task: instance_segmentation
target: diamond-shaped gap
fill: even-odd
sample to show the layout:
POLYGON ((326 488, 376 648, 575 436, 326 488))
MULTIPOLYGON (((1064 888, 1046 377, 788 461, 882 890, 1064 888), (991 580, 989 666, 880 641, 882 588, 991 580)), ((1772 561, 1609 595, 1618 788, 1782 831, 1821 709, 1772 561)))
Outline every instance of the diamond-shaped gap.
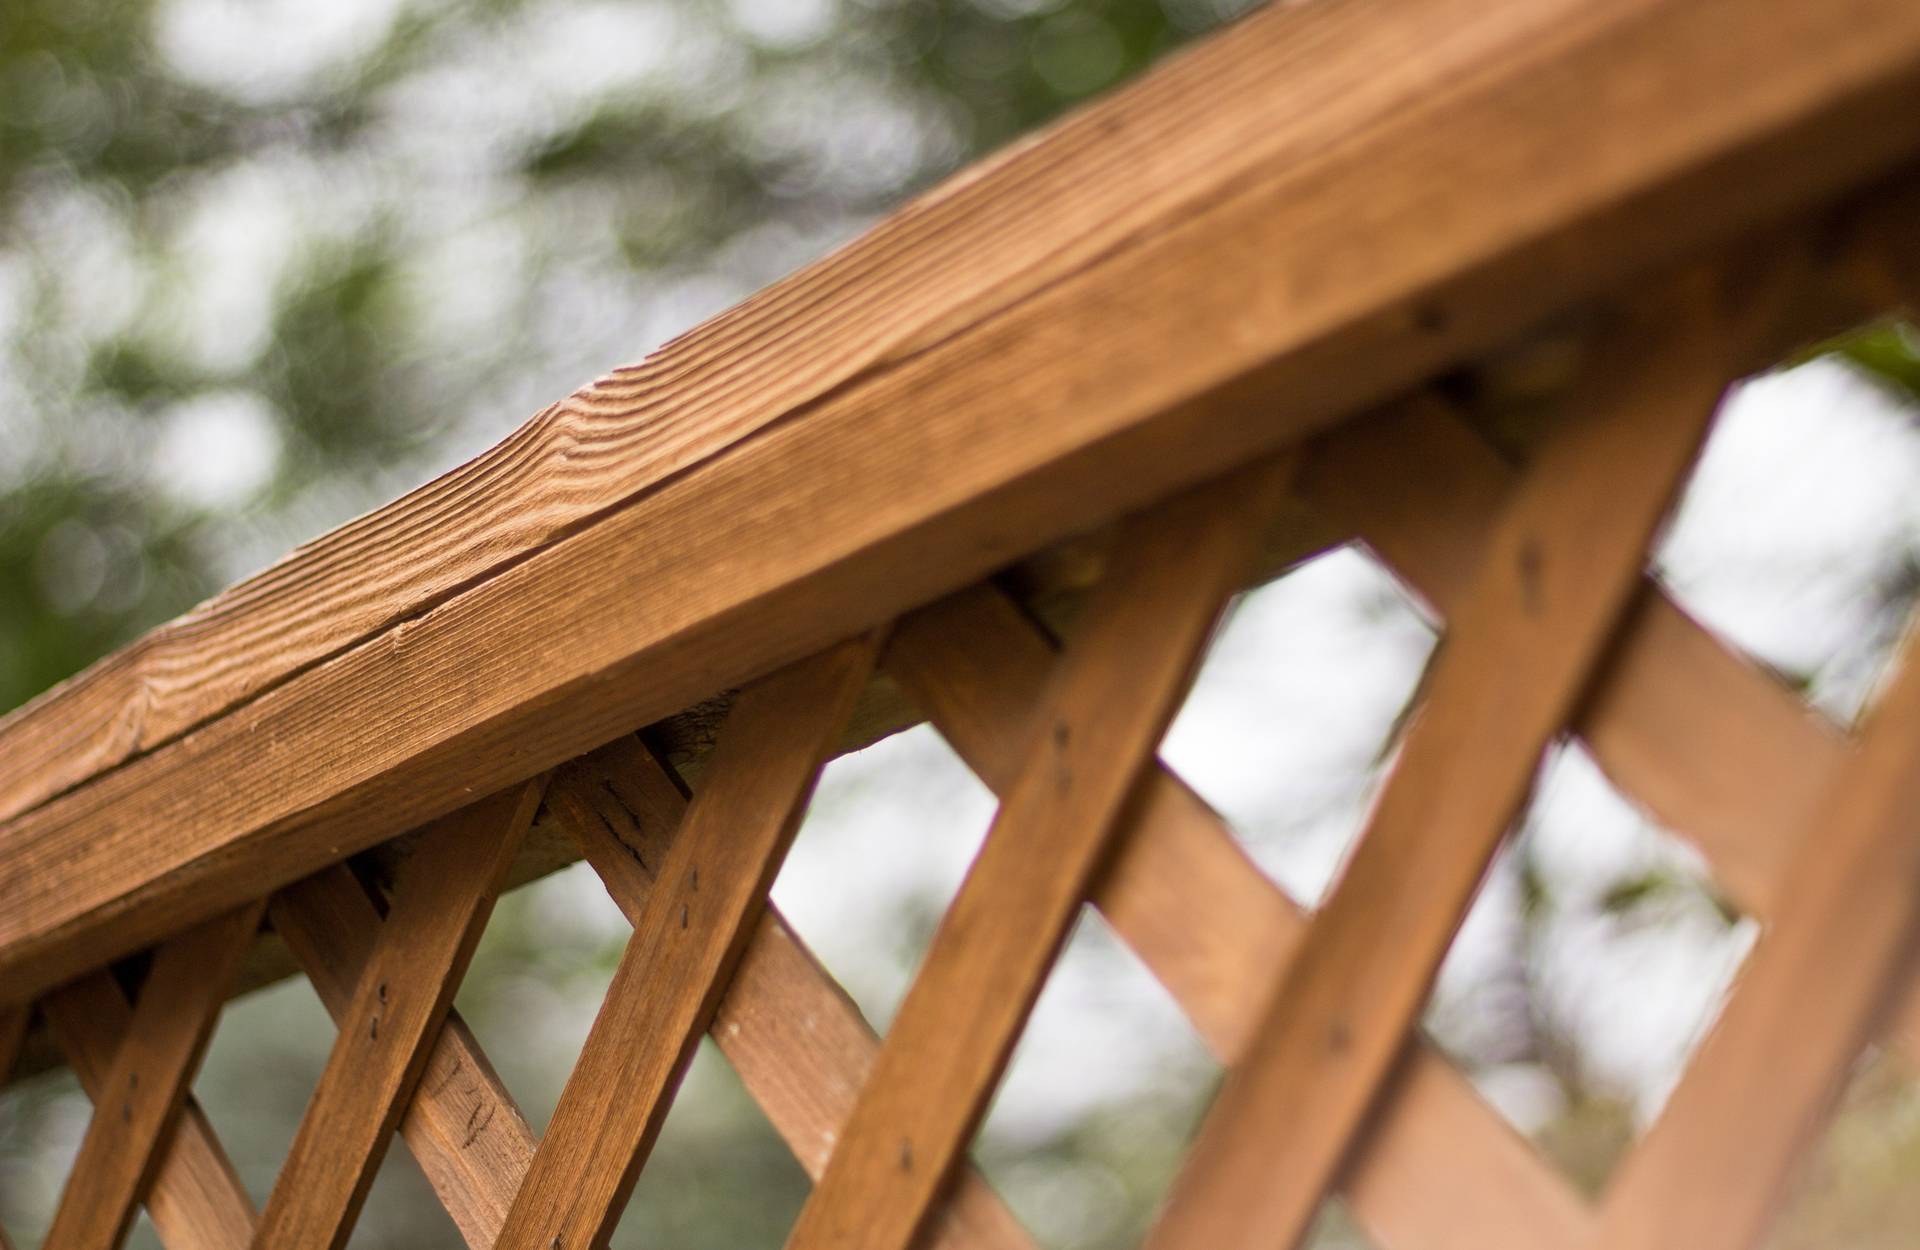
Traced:
POLYGON ((1915 1227, 1920 1227, 1920 1190, 1912 1182, 1920 1161, 1920 1080, 1909 1056, 1873 1046, 1854 1068, 1845 1093, 1802 1163, 1766 1245, 1769 1250, 1829 1250, 1832 1246, 1858 1250, 1903 1250, 1913 1244, 1915 1227))
POLYGON ((772 897, 793 927, 881 1033, 889 1026, 946 910, 979 849, 996 808, 996 800, 932 726, 923 724, 831 762, 825 769, 804 822, 772 890, 772 897))
MULTIPOLYGON (((600 1008, 633 929, 589 863, 581 860, 501 898, 455 1002, 536 1135, 543 1135, 600 1008)), ((610 1243, 616 1247, 648 1245, 778 1245, 808 1189, 804 1174, 709 1040, 704 1042, 674 1098, 669 1113, 610 1243)))
POLYGON ((210 1124, 256 1207, 263 1207, 326 1062, 338 1031, 305 977, 292 977, 243 995, 225 1004, 192 1087, 210 1124))
POLYGON ((1655 1116, 1716 1014, 1758 930, 1754 923, 1732 914, 1714 890, 1698 855, 1618 792, 1580 745, 1566 742, 1549 751, 1527 810, 1489 872, 1443 966, 1425 1017, 1426 1034, 1471 1078, 1487 1100, 1586 1193, 1598 1194, 1626 1151, 1655 1116))
POLYGON ((537 1138, 543 1134, 593 1023, 633 929, 589 862, 581 860, 500 897, 454 1003, 537 1138))
POLYGON ((1353 543, 1333 550, 1240 597, 1201 668, 1194 686, 1162 745, 1161 758, 1228 820, 1259 865, 1302 906, 1316 906, 1361 829, 1436 640, 1436 632, 1408 592, 1366 548, 1353 543))
MULTIPOLYGON (((1160 754, 1245 835, 1256 860, 1297 898, 1317 901, 1360 826, 1435 638, 1413 601, 1367 551, 1351 546, 1337 550, 1238 600, 1160 754)), ((1035 1008, 973 1151, 975 1161, 1043 1246, 1134 1245, 1153 1217, 1217 1083, 1219 1069, 1169 993, 1090 909, 1082 915, 1035 1008)), ((1368 1244, 1336 1198, 1328 1199, 1308 1243, 1323 1250, 1361 1250, 1368 1244)))
MULTIPOLYGON (((978 848, 994 803, 938 735, 924 726, 829 763, 772 895, 829 968, 852 970, 847 984, 870 1019, 889 1020, 949 899, 978 848)), ((545 1130, 632 930, 589 865, 579 862, 501 900, 457 1003, 536 1132, 545 1130)), ((804 1173, 716 1047, 707 1041, 682 1084, 613 1240, 613 1245, 779 1245, 809 1190, 804 1173)))
MULTIPOLYGON (((330 1021, 304 980, 290 979, 230 1000, 222 1013, 192 1089, 256 1206, 264 1203, 335 1036, 330 1021)), ((35 1244, 50 1221, 92 1112, 71 1071, 63 1068, 9 1088, 0 1099, 0 1222, 19 1245, 35 1244)), ((353 1246, 380 1247, 459 1245, 458 1239, 411 1160, 393 1161, 395 1148, 377 1178, 353 1246)), ((123 1243, 132 1250, 158 1250, 162 1242, 142 1208, 123 1243)))
MULTIPOLYGON (((1031 1014, 969 1157, 1040 1246, 1053 1250, 1113 1250, 1138 1244, 1151 1226, 1218 1086, 1222 1070, 1164 986, 1091 907, 1083 911, 1031 1014)), ((1328 1198, 1305 1244, 1311 1250, 1373 1250, 1338 1198, 1328 1198)))
MULTIPOLYGON (((537 1136, 543 1134, 605 997, 606 990, 633 930, 590 865, 583 860, 502 898, 457 1004, 537 1136)), ((615 1247, 663 1245, 778 1246, 809 1189, 805 1175, 711 1042, 704 1040, 680 1088, 610 1243, 615 1247)))
POLYGON ((1845 724, 1856 717, 1889 657, 1920 588, 1920 392, 1920 339, 1909 326, 1886 322, 1850 336, 1811 361, 1757 377, 1735 388, 1721 413, 1657 556, 1660 570, 1676 599, 1696 618, 1781 674, 1825 714, 1845 724))
POLYGON ((711 1039, 704 1039, 643 1169, 611 1244, 617 1248, 704 1246, 775 1250, 782 1245, 811 1188, 807 1175, 711 1039))
POLYGON ((1218 1081, 1220 1069, 1166 989, 1090 907, 1084 910, 1044 986, 973 1146, 973 1161, 1042 1247, 1118 1247, 1138 1244, 1174 1175, 1218 1081))

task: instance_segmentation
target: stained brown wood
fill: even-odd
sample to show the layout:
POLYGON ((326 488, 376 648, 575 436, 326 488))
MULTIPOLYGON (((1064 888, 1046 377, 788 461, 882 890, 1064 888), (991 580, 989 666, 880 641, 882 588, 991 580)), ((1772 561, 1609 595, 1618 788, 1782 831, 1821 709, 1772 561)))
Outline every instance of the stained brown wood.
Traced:
MULTIPOLYGON (((1795 846, 1845 760, 1842 736, 1777 679, 1740 657, 1692 620, 1654 582, 1645 583, 1621 628, 1620 640, 1573 726, 1604 771, 1667 827, 1696 844, 1712 864, 1714 878, 1743 909, 1767 915, 1787 884, 1786 868, 1795 846)), ((1350 527, 1444 617, 1461 605, 1515 472, 1439 401, 1423 397, 1317 441, 1302 470, 1301 495, 1345 527, 1350 527)))
POLYGON ((1182 698, 1222 604, 1251 560, 1291 473, 1291 458, 1246 469, 1149 509, 1123 527, 1111 566, 1088 607, 1086 623, 1039 696, 1032 753, 1010 790, 965 881, 937 931, 822 1176, 788 1239, 795 1250, 832 1246, 839 1250, 904 1250, 925 1221, 965 1147, 1092 879, 1123 804, 1182 698))
POLYGON ((1908 641, 1896 682, 1875 708, 1857 755, 1835 781, 1819 820, 1806 829, 1772 923, 1743 967, 1730 999, 1643 1143, 1629 1156, 1608 1188, 1599 1244, 1622 1250, 1683 1245, 1700 1250, 1730 1250, 1759 1244, 1769 1218, 1784 1198, 1792 1165, 1813 1137, 1887 1006, 1890 992, 1904 985, 1920 917, 1920 733, 1920 648, 1908 641))
POLYGON ((1027 144, 912 204, 854 245, 538 416, 494 457, 483 459, 312 546, 160 631, 45 701, 36 716, 75 747, 48 775, 0 765, 0 812, 10 815, 88 776, 166 742, 284 677, 391 625, 517 554, 554 541, 610 505, 763 426, 779 403, 815 395, 993 310, 1010 305, 1189 205, 1205 204, 1263 160, 1309 153, 1330 134, 1369 123, 1447 79, 1448 66, 1471 57, 1511 60, 1577 8, 1563 0, 1500 13, 1432 1, 1389 16, 1338 11, 1286 17, 1262 16, 1027 144), (412 569, 372 557, 398 533, 429 542, 412 569), (669 406, 694 411, 700 421, 607 421, 669 406), (788 343, 780 333, 798 318, 836 333, 788 343), (481 489, 503 506, 482 511, 464 506, 481 489), (328 608, 312 616, 293 610, 296 596, 328 608), (1402 53, 1419 46, 1428 58, 1416 64, 1402 53), (759 391, 743 411, 739 391, 759 391))
MULTIPOLYGON (((397 1129, 468 1245, 483 1250, 492 1246, 534 1150, 535 1139, 519 1109, 456 1009, 449 1008, 443 1025, 429 1044, 426 1063, 397 1129)), ((348 868, 339 865, 282 890, 269 904, 269 918, 296 956, 336 1025, 350 1024, 356 988, 374 956, 383 919, 365 889, 348 868)))
POLYGON ((658 883, 646 901, 598 1016, 500 1235, 501 1250, 583 1250, 607 1243, 682 1077, 744 947, 832 743, 871 669, 876 638, 869 636, 834 648, 759 681, 742 692, 727 719, 706 780, 661 863, 658 883))
POLYGON ((1460 0, 1282 6, 1246 22, 1055 134, 923 201, 865 245, 818 265, 633 372, 616 373, 466 472, 258 580, 176 630, 151 660, 127 660, 12 721, 0 760, 82 761, 44 787, 27 781, 0 833, 0 978, 27 995, 213 911, 459 806, 477 787, 532 773, 984 573, 1010 555, 1209 475, 1405 386, 1553 309, 1683 251, 1849 186, 1915 150, 1920 17, 1906 0, 1617 0, 1488 6, 1460 0), (389 563, 372 557, 400 523, 417 538, 389 563), (464 506, 484 486, 500 507, 464 506), (249 787, 205 784, 245 773, 249 787))
MULTIPOLYGON (((1260 1018, 1262 1001, 1246 989, 1271 978, 1297 954, 1306 925, 1298 909, 1246 855, 1226 825, 1191 789, 1157 765, 1123 815, 1112 858, 1095 881, 1091 900, 1181 1004, 1214 1054, 1229 1063, 1239 1058, 1260 1018)), ((1585 1203, 1544 1159, 1486 1104, 1446 1059, 1423 1042, 1411 1047, 1341 1182, 1351 1210, 1379 1245, 1399 1250, 1549 1250, 1582 1246, 1592 1224, 1585 1203), (1498 1241, 1507 1228, 1522 1240, 1498 1241)), ((1003 793, 1018 774, 1033 708, 1029 692, 1045 678, 1054 648, 1021 609, 993 587, 981 585, 903 618, 890 639, 885 666, 917 699, 935 725, 991 788, 1003 793)))
MULTIPOLYGON (((810 1178, 819 1179, 880 1044, 859 1009, 768 902, 709 1025, 710 1035, 810 1178)), ((663 834, 678 825, 688 803, 661 762, 635 738, 625 738, 559 772, 548 803, 579 839, 581 849, 629 920, 638 925, 671 839, 663 834)), ((925 1245, 956 1250, 1031 1250, 1033 1243, 988 1183, 969 1167, 928 1232, 925 1245)))
MULTIPOLYGON (((1647 582, 1622 626, 1620 638, 1572 727, 1621 790, 1705 854, 1714 880, 1740 908, 1765 919, 1790 887, 1793 850, 1819 815, 1848 758, 1844 738, 1773 675, 1745 660, 1698 625, 1655 582, 1647 582)), ((1342 525, 1350 526, 1417 591, 1443 613, 1457 607, 1514 473, 1442 403, 1424 397, 1317 439, 1301 473, 1301 494, 1342 525)), ((1920 1057, 1920 977, 1901 990, 1887 1029, 1889 1041, 1920 1057)))
POLYGON ((262 1250, 335 1250, 344 1245, 393 1132, 425 1068, 432 1045, 487 920, 500 882, 539 805, 545 778, 512 786, 444 819, 427 831, 396 887, 389 912, 362 967, 351 1002, 341 1016, 339 1034, 260 1221, 254 1244, 262 1250))
POLYGON ((155 953, 127 1034, 115 1056, 43 1244, 44 1250, 110 1250, 120 1244, 156 1171, 225 998, 226 987, 258 927, 263 905, 258 902, 199 926, 162 945, 155 953))
MULTIPOLYGON (((146 1210, 161 1241, 170 1250, 244 1250, 251 1242, 255 1220, 254 1205, 195 1098, 188 1093, 175 1129, 161 1147, 159 1160, 145 1198, 146 1210)), ((134 1011, 116 977, 104 969, 61 988, 42 1001, 42 1012, 83 1090, 97 1107, 105 1096, 116 1055, 133 1029, 134 1011)))
POLYGON ((1569 716, 1640 581, 1647 547, 1699 445, 1726 378, 1724 327, 1697 279, 1650 298, 1609 333, 1574 412, 1527 474, 1495 530, 1473 591, 1455 613, 1397 762, 1351 860, 1270 999, 1262 1027, 1220 1090, 1147 1244, 1154 1248, 1294 1245, 1304 1235, 1411 1028, 1487 864, 1525 798, 1541 754, 1569 716))

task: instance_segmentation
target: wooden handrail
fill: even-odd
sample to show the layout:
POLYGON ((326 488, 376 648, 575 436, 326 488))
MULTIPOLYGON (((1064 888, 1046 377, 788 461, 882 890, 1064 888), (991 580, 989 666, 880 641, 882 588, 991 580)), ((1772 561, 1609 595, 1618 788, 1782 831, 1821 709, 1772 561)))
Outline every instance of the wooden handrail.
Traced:
POLYGON ((1017 555, 1244 461, 1397 391, 1549 313, 1662 262, 1844 191, 1920 150, 1920 9, 1905 0, 1408 0, 1390 5, 1329 0, 1260 13, 1044 135, 910 205, 862 240, 550 410, 488 455, 292 556, 0 724, 0 995, 21 998, 320 867, 976 578, 1017 555))

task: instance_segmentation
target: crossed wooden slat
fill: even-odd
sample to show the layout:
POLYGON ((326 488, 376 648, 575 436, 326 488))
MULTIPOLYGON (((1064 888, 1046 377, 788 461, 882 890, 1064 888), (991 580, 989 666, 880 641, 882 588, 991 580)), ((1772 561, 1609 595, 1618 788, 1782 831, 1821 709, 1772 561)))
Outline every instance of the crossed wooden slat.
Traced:
MULTIPOLYGON (((156 949, 138 1002, 111 1063, 92 1091, 97 1109, 84 1136, 43 1247, 67 1250, 119 1244, 163 1159, 161 1148, 171 1134, 186 1102, 188 1086, 202 1056, 231 981, 255 933, 264 904, 263 900, 199 925, 156 949)), ((76 1005, 64 989, 48 996, 47 1009, 57 1031, 76 1005)))
POLYGON ((555 1250, 606 1244, 691 1057, 739 960, 821 767, 870 670, 875 638, 841 646, 765 679, 740 694, 713 757, 708 783, 687 812, 650 895, 635 916, 635 929, 580 1057, 501 1231, 500 1245, 548 1246, 555 1250))
POLYGON ((536 813, 545 778, 504 791, 430 826, 395 886, 391 910, 358 977, 354 996, 340 1015, 338 1037, 262 1216, 253 1244, 259 1247, 340 1247, 345 1242, 393 1132, 429 1059, 429 1044, 438 1033, 516 849, 536 813))
MULTIPOLYGON (((1639 577, 1646 547, 1728 370, 1694 292, 1647 306, 1659 336, 1625 330, 1575 420, 1504 501, 1506 471, 1451 419, 1423 404, 1321 441, 1299 489, 1341 516, 1450 618, 1449 638, 1380 809, 1327 907, 1310 925, 1244 856, 1217 817, 1150 757, 1270 509, 1284 469, 1266 465, 1142 514, 1065 653, 993 589, 967 591, 898 623, 884 661, 1004 804, 889 1038, 882 1044, 763 897, 874 642, 851 643, 743 691, 701 790, 690 805, 646 748, 628 738, 561 771, 547 795, 637 929, 546 1142, 539 1145, 448 1002, 540 787, 519 787, 447 819, 398 882, 387 911, 342 867, 279 894, 271 913, 343 1031, 260 1227, 185 1087, 221 994, 183 982, 163 947, 134 1006, 105 972, 54 994, 42 1005, 98 1106, 133 1105, 127 1072, 159 1071, 139 1098, 138 1131, 84 1150, 72 1181, 57 1244, 112 1244, 142 1199, 168 1246, 341 1245, 396 1122, 470 1245, 588 1246, 605 1241, 700 1033, 709 1029, 818 1186, 794 1234, 795 1245, 1026 1245, 1023 1232, 960 1157, 1073 915, 1090 900, 1143 955, 1234 1072, 1155 1236, 1168 1246, 1292 1238, 1334 1187, 1387 1250, 1604 1244, 1746 1245, 1798 1147, 1897 984, 1913 1004, 1897 958, 1912 938, 1909 763, 1920 748, 1920 680, 1910 666, 1855 755, 1765 676, 1736 660, 1639 577), (1422 1041, 1406 1042, 1440 955, 1547 742, 1569 719, 1613 777, 1706 851, 1734 898, 1773 922, 1721 1020, 1656 1128, 1594 1212, 1422 1041), (1806 1044, 1779 1024, 1813 1000, 1829 1024, 1806 1044), (1776 1104, 1755 1113, 1740 1100, 1760 1073, 1784 1078, 1776 1104)), ((224 933, 236 953, 254 921, 242 915, 224 933)), ((1 1021, 0 1059, 25 1018, 1 1021)))
POLYGON ((1467 599, 1454 617, 1428 678, 1427 693, 1356 851, 1272 994, 1262 1025, 1216 1099, 1148 1246, 1292 1244, 1304 1234, 1412 1027, 1487 865, 1525 801, 1541 756, 1565 724, 1641 578, 1648 546, 1696 452, 1725 381, 1722 324, 1707 313, 1705 292, 1690 282, 1641 306, 1610 333, 1576 406, 1502 513, 1467 599))
POLYGON ((905 1246, 925 1222, 950 1169, 971 1136, 1086 893, 1124 805, 1183 696, 1220 610, 1247 570, 1291 468, 1291 463, 1258 466, 1154 509, 1126 527, 1081 629, 1058 663, 1025 727, 1027 751, 984 844, 935 936, 829 1162, 788 1241, 793 1247, 905 1246))

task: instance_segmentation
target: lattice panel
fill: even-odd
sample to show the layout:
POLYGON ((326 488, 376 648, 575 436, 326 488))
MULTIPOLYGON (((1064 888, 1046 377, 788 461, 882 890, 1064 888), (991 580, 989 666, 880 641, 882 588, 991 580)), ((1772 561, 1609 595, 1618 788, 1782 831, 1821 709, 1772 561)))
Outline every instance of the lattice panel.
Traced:
MULTIPOLYGON (((1905 662, 1856 741, 1845 740, 1693 623, 1646 577, 1647 551, 1749 346, 1710 275, 1692 273, 1650 288, 1604 329, 1573 411, 1519 476, 1437 401, 1421 399, 1138 513, 1114 537, 1106 572, 1064 647, 999 589, 982 584, 766 677, 738 694, 696 794, 635 736, 475 803, 425 829, 390 892, 375 892, 341 864, 162 944, 133 997, 104 969, 37 1004, 97 1108, 45 1245, 116 1246, 142 1203, 169 1249, 343 1246, 392 1136, 404 1139, 469 1245, 566 1250, 603 1245, 613 1231, 701 1036, 710 1033, 816 1185, 788 1241, 793 1248, 1028 1247, 1033 1242, 964 1154, 1079 908, 1094 905, 1178 1000, 1229 1073, 1146 1244, 1156 1248, 1296 1245, 1328 1194, 1337 1192, 1382 1250, 1753 1245, 1856 1055, 1878 1030, 1911 1049, 1920 1006, 1907 968, 1920 864, 1920 665, 1905 662), (1591 1205, 1497 1115, 1415 1027, 1438 967, 1550 744, 1564 732, 1580 737, 1616 783, 1703 850, 1723 887, 1768 929, 1661 1117, 1591 1205), (1393 771, 1349 862, 1322 908, 1306 917, 1248 860, 1221 819, 1154 756, 1220 615, 1290 494, 1358 534, 1444 615, 1448 625, 1393 771), (883 665, 1002 803, 887 1037, 878 1037, 766 896, 831 747, 876 664, 883 665), (451 1003, 513 856, 543 800, 592 864, 635 930, 547 1132, 538 1141, 451 1003), (188 1086, 262 909, 309 976, 340 1033, 271 1196, 257 1213, 188 1086)), ((19 1008, 0 1014, 0 1059, 11 1065, 28 1023, 19 1008)))

